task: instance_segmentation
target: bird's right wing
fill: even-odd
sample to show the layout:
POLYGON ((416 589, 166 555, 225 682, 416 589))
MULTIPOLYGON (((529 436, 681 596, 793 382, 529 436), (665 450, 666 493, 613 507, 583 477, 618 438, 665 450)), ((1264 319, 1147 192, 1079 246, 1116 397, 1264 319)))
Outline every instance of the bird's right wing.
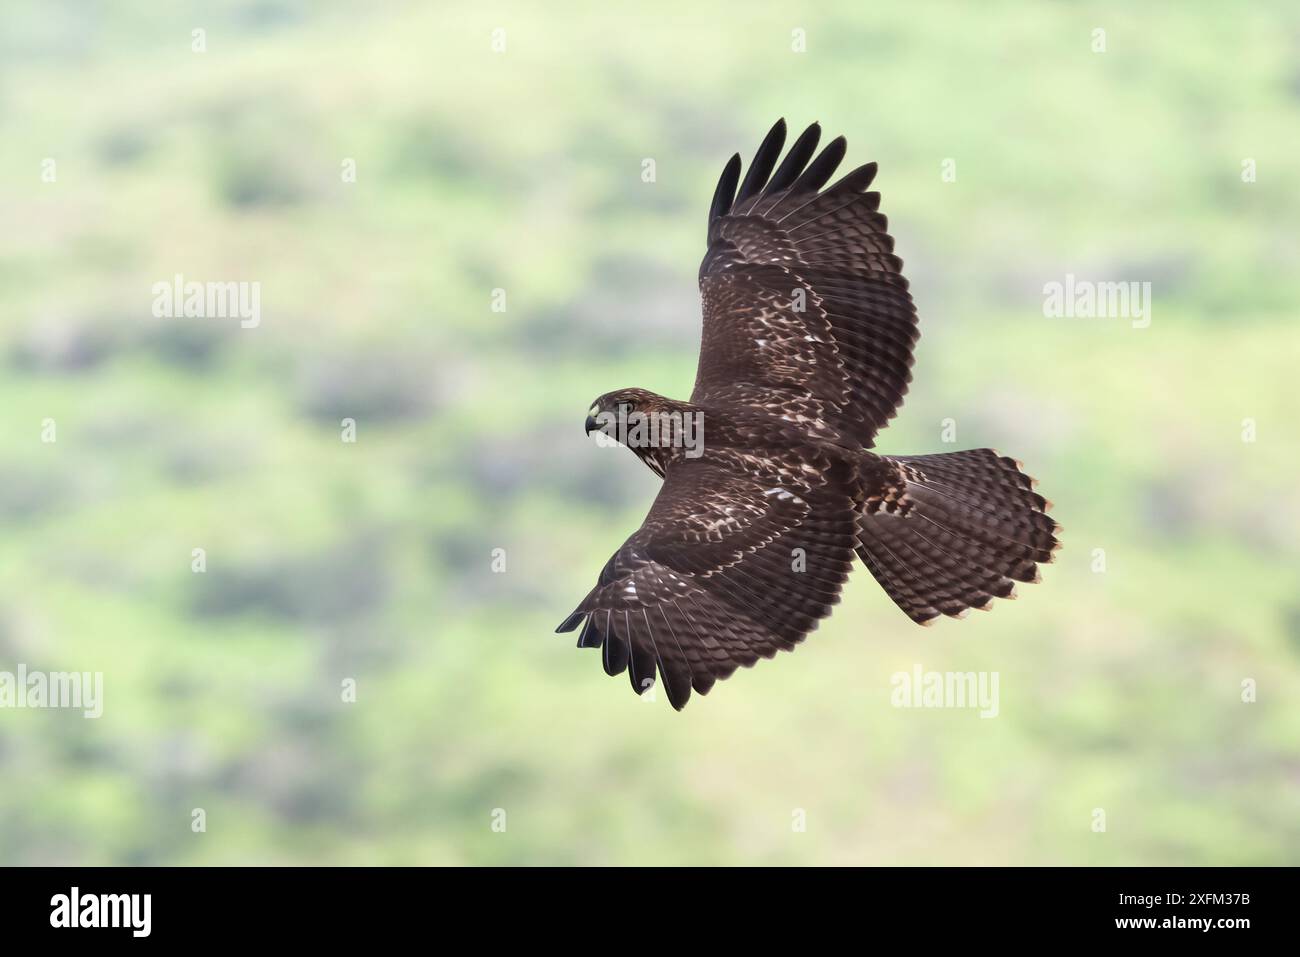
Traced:
POLYGON ((813 160, 821 129, 815 124, 802 134, 777 168, 785 136, 784 120, 776 124, 759 148, 737 193, 741 162, 736 154, 722 173, 709 213, 708 248, 700 269, 703 315, 702 345, 692 402, 760 408, 820 432, 846 434, 868 449, 878 431, 897 412, 910 383, 913 346, 918 337, 916 312, 884 216, 878 212, 880 193, 866 191, 877 171, 874 162, 856 169, 823 190, 845 155, 845 139, 837 138, 813 160))

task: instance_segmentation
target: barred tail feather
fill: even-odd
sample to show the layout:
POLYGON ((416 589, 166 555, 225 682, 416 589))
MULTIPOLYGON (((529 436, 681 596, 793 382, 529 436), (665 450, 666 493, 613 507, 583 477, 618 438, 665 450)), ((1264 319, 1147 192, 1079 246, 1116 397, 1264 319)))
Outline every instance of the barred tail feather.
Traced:
POLYGON ((895 603, 915 622, 925 625, 940 615, 964 617, 971 608, 989 609, 994 598, 1014 598, 1015 582, 1038 582, 1038 564, 1051 562, 1060 545, 1056 535, 1060 527, 1046 513, 1051 504, 1034 490, 1034 480, 1021 471, 1019 463, 988 448, 951 453, 884 458, 894 469, 894 480, 868 500, 859 521, 857 553, 895 603))

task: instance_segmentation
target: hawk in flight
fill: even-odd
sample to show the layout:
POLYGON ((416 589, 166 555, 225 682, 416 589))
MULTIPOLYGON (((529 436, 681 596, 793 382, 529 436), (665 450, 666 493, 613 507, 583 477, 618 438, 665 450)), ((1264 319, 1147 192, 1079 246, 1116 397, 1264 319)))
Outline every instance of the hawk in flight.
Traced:
POLYGON ((808 127, 778 164, 787 134, 783 119, 767 134, 742 180, 739 154, 726 164, 709 209, 707 248, 699 273, 704 322, 696 381, 689 402, 625 388, 599 397, 585 420, 587 432, 630 447, 664 482, 644 522, 606 563, 594 587, 557 631, 579 631, 578 647, 600 649, 607 674, 627 673, 639 694, 659 681, 677 710, 740 667, 793 648, 830 612, 857 558, 863 562, 893 601, 918 625, 990 607, 994 598, 1014 598, 1015 582, 1038 582, 1038 564, 1050 562, 1059 545, 1047 503, 1017 462, 990 449, 886 457, 871 452, 876 434, 896 413, 907 390, 918 332, 916 311, 872 183, 877 164, 863 165, 824 189, 844 157, 847 143, 838 137, 815 156, 821 127, 808 127))

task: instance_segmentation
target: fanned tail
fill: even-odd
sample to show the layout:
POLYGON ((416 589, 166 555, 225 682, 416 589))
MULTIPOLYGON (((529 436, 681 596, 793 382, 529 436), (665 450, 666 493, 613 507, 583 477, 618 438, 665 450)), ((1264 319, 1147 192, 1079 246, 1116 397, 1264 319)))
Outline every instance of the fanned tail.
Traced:
POLYGON ((971 608, 989 609, 993 598, 1015 598, 1015 582, 1039 582, 1038 564, 1051 562, 1060 545, 1056 535, 1061 527, 1045 513, 1051 504, 1033 489, 1035 481, 1021 471, 1021 464, 988 448, 951 453, 883 458, 893 469, 893 478, 867 500, 859 522, 857 553, 894 602, 915 622, 926 625, 940 614, 963 618, 971 608))

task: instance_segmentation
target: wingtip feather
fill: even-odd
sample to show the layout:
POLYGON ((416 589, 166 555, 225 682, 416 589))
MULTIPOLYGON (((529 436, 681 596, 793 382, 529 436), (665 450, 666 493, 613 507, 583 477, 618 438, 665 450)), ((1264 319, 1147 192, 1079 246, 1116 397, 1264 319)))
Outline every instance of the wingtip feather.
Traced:
POLYGON ((576 629, 578 625, 586 616, 586 612, 579 609, 574 612, 559 625, 555 630, 556 634, 571 632, 576 629))
POLYGON ((740 204, 762 192, 768 181, 784 146, 787 130, 783 117, 776 122, 761 143, 750 164, 735 200, 735 204, 740 204))

